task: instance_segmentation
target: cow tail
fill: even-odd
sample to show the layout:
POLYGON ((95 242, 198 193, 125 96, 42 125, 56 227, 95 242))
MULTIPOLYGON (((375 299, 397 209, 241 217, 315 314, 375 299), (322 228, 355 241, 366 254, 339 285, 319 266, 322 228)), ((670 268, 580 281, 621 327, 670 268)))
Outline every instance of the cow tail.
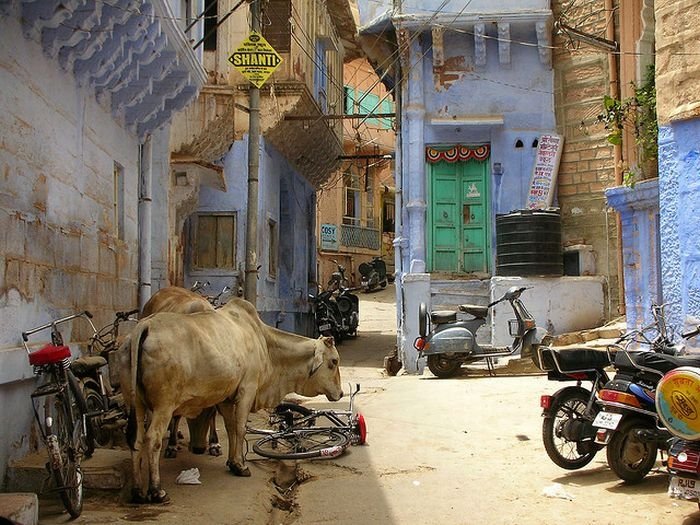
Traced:
POLYGON ((135 410, 136 403, 143 403, 142 394, 139 390, 140 363, 141 349, 144 341, 148 334, 148 322, 141 321, 136 327, 130 338, 130 356, 131 380, 130 384, 133 397, 133 401, 130 406, 127 420, 126 435, 127 443, 130 449, 134 450, 138 429, 135 410))

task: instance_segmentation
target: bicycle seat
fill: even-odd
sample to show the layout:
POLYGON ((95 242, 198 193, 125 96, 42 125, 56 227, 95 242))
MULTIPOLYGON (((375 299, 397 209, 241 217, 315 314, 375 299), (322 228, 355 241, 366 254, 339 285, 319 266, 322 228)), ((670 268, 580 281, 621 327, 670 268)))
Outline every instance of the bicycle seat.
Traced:
POLYGON ((55 363, 59 362, 66 358, 71 358, 71 353, 69 347, 64 345, 58 346, 48 344, 39 350, 29 354, 29 364, 33 366, 38 366, 55 363))
POLYGON ((76 376, 81 377, 88 375, 90 371, 101 367, 107 364, 107 360, 103 357, 99 356, 84 356, 74 360, 71 364, 71 370, 76 376))
POLYGON ((430 313, 430 317, 433 323, 438 324, 445 324, 457 321, 457 315, 455 311, 443 310, 439 311, 433 311, 430 313))
POLYGON ((461 312, 469 313, 475 317, 481 319, 485 319, 488 313, 488 307, 486 306, 467 304, 463 304, 458 307, 461 312))

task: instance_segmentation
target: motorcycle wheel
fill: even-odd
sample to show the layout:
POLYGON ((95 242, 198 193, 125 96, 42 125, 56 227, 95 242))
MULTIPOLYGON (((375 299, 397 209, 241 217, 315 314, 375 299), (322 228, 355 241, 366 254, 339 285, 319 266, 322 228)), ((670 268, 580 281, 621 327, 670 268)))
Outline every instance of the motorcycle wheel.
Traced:
POLYGON ((573 387, 567 387, 553 397, 548 416, 544 417, 542 431, 543 443, 547 454, 554 463, 560 467, 569 470, 575 470, 583 467, 592 461, 600 446, 595 444, 593 440, 570 441, 562 435, 562 430, 565 424, 570 424, 572 420, 588 421, 585 415, 586 407, 591 393, 583 388, 573 387))
POLYGON ((449 359, 439 354, 434 354, 427 357, 427 364, 430 371, 439 378, 449 378, 454 376, 461 367, 461 361, 454 359, 449 359))
POLYGON ((658 448, 655 443, 647 443, 640 441, 636 434, 636 430, 653 428, 650 422, 638 417, 624 418, 620 426, 614 432, 607 446, 607 460, 610 467, 620 479, 630 484, 641 482, 649 472, 656 462, 658 448))

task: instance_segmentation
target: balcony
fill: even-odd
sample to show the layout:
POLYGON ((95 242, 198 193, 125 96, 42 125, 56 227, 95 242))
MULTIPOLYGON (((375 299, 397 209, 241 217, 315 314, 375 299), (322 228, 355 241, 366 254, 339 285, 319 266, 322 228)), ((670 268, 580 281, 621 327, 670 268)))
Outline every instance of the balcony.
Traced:
POLYGON ((379 229, 369 228, 357 226, 345 225, 341 225, 341 245, 348 247, 363 248, 373 250, 379 250, 381 245, 381 235, 379 229))

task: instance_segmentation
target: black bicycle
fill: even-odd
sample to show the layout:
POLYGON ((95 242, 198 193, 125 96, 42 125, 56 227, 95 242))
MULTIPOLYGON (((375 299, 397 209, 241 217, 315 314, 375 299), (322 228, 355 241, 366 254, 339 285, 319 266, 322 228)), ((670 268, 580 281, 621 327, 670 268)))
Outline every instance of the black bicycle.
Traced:
POLYGON ((89 319, 92 315, 86 311, 53 320, 46 324, 22 332, 22 342, 34 371, 41 379, 40 384, 31 395, 35 418, 48 454, 47 470, 55 485, 54 490, 58 492, 65 508, 72 517, 76 518, 81 514, 83 503, 83 474, 81 468, 81 461, 84 456, 89 456, 93 451, 86 434, 86 403, 77 380, 70 369, 71 359, 71 351, 64 343, 58 326, 74 319, 82 317, 89 319), (47 344, 38 350, 31 351, 28 344, 29 336, 47 329, 51 329, 51 344, 47 344))
POLYGON ((253 444, 253 449, 258 455, 273 459, 298 459, 333 458, 342 454, 349 445, 360 445, 366 442, 367 429, 364 417, 353 410, 354 397, 361 390, 358 383, 355 390, 351 395, 348 410, 320 409, 316 410, 292 403, 281 403, 272 412, 269 419, 271 430, 247 428, 249 433, 266 436, 253 444))

